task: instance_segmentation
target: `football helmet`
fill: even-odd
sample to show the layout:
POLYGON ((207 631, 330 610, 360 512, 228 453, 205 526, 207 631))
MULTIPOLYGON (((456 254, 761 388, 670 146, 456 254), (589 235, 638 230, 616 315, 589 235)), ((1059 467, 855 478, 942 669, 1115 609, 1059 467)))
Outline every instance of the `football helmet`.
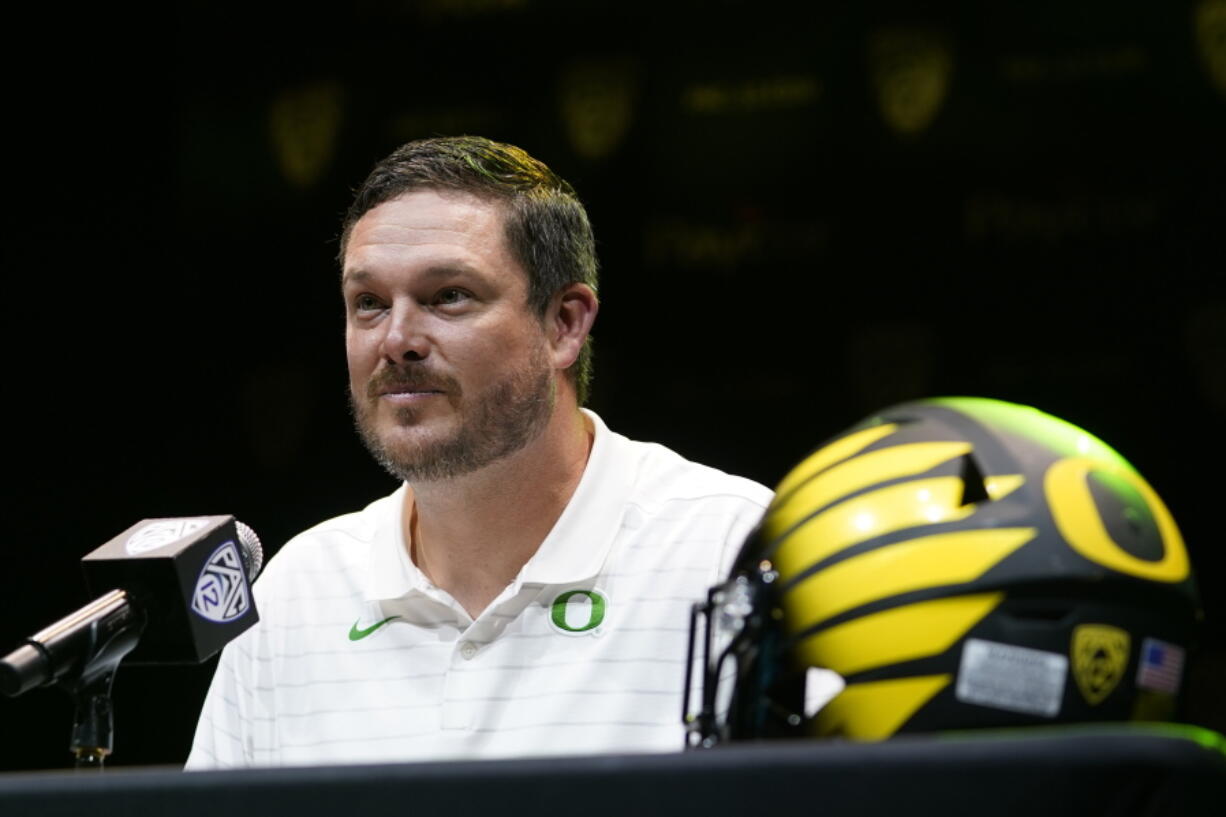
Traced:
POLYGON ((1185 543, 1167 507, 1137 471, 1108 445, 1076 426, 1029 407, 984 398, 941 398, 907 403, 882 411, 816 449, 783 479, 762 521, 740 551, 727 582, 713 588, 692 613, 689 668, 701 668, 697 708, 691 705, 691 678, 686 679, 687 743, 706 747, 724 740, 781 736, 821 736, 876 740, 907 732, 1106 720, 1161 720, 1172 716, 1199 608, 1185 543))

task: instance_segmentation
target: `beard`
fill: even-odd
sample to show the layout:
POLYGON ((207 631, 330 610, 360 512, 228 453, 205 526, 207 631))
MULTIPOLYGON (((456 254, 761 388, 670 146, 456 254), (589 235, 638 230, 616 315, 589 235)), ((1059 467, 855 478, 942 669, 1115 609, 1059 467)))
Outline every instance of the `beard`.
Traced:
POLYGON ((397 479, 411 483, 447 480, 466 475, 518 452, 539 436, 550 418, 555 401, 554 374, 543 348, 538 348, 528 362, 485 387, 480 394, 468 399, 453 378, 428 372, 417 363, 382 370, 370 379, 363 400, 350 392, 350 404, 357 431, 375 460, 397 479), (457 427, 447 436, 398 433, 420 422, 421 410, 413 405, 396 408, 394 431, 381 435, 376 422, 379 390, 388 384, 424 390, 441 389, 459 421, 457 427))

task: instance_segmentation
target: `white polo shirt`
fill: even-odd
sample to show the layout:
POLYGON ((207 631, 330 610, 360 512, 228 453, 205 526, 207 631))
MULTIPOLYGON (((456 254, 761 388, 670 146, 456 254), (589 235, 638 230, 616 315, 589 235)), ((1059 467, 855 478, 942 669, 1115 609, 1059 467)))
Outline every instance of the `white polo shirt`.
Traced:
POLYGON ((261 620, 225 649, 205 703, 187 768, 378 762, 679 750, 682 746, 681 703, 690 606, 724 575, 745 537, 761 517, 772 495, 761 485, 686 460, 660 445, 636 442, 610 431, 594 413, 586 412, 595 428, 592 452, 576 492, 547 538, 511 584, 476 620, 415 567, 404 545, 401 520, 405 487, 353 514, 331 519, 294 538, 272 559, 254 588, 261 620))

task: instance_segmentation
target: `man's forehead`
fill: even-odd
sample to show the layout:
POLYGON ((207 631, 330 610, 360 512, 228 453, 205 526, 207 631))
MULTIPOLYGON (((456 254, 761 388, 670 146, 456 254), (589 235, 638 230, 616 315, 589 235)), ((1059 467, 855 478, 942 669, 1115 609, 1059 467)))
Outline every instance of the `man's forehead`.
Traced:
POLYGON ((463 191, 425 189, 406 192, 372 207, 354 223, 347 240, 346 250, 355 243, 407 241, 412 244, 428 241, 432 234, 438 234, 440 240, 449 240, 448 233, 501 239, 505 231, 504 206, 499 202, 478 197, 463 191))
POLYGON ((453 256, 440 266, 456 270, 464 268, 479 271, 490 262, 505 263, 514 267, 526 284, 528 276, 506 237, 505 219, 509 208, 504 201, 460 190, 421 188, 407 191, 373 207, 355 222, 345 243, 342 270, 342 285, 372 277, 370 267, 385 259, 395 259, 397 254, 422 248, 453 256))
POLYGON ((371 208, 358 219, 354 226, 355 231, 362 223, 385 216, 390 212, 394 212, 400 217, 417 220, 430 215, 449 213, 461 218, 481 217, 495 223, 500 227, 504 226, 508 208, 504 201, 495 197, 479 195, 473 192, 448 188, 422 187, 409 190, 392 197, 371 208))
MULTIPOLYGON (((459 274, 482 275, 481 270, 461 260, 455 260, 423 267, 418 272, 418 276, 423 280, 435 279, 440 280, 452 278, 459 274)), ((376 280, 379 276, 374 272, 361 266, 350 266, 342 274, 342 287, 350 285, 362 285, 376 280)))

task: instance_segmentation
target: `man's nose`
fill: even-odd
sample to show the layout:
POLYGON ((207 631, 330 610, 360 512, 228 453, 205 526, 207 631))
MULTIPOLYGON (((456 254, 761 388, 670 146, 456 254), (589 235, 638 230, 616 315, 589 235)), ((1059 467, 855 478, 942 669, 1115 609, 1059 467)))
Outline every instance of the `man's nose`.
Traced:
POLYGON ((406 361, 418 361, 426 358, 430 350, 430 339, 424 332, 423 317, 420 309, 411 304, 398 305, 394 308, 389 320, 387 330, 382 340, 381 351, 389 363, 397 364, 406 361))

